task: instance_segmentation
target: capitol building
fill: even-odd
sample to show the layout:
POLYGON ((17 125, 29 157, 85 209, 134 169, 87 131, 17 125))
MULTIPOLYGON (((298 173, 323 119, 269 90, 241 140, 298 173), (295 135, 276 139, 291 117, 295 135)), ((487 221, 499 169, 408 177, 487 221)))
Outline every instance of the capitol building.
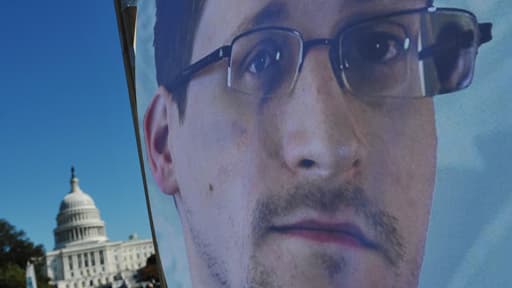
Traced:
POLYGON ((137 270, 145 266, 147 258, 155 253, 152 240, 139 240, 136 235, 131 235, 127 241, 109 241, 105 229, 105 224, 100 217, 100 213, 92 198, 80 189, 78 180, 72 167, 71 189, 61 202, 57 218, 57 226, 54 230, 55 244, 55 249, 46 254, 46 261, 47 275, 51 280, 50 284, 58 288, 105 287, 134 287, 135 277, 137 270))

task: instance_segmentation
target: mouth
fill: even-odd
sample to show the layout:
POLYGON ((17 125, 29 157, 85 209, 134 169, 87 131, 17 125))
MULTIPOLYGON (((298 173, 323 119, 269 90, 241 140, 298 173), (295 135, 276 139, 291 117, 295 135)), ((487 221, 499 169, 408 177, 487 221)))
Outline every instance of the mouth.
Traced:
POLYGON ((328 223, 315 220, 305 220, 288 225, 270 226, 270 231, 287 236, 301 238, 305 240, 322 244, 326 243, 338 245, 355 248, 360 248, 372 250, 380 250, 380 246, 375 242, 368 238, 357 225, 350 223, 343 222, 339 223, 328 223))

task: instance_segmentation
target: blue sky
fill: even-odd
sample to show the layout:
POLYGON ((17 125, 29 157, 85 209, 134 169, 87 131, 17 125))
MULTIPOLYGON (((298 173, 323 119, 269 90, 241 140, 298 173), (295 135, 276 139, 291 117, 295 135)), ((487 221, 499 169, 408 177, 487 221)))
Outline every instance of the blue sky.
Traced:
POLYGON ((0 188, 2 197, 0 203, 0 216, 26 232, 34 242, 43 244, 48 251, 54 248, 52 229, 56 226, 56 217, 60 202, 69 190, 70 166, 75 165, 82 189, 93 197, 106 225, 108 235, 111 240, 124 240, 132 233, 138 233, 139 237, 150 238, 150 231, 131 115, 113 1, 98 0, 90 1, 2 1, 0 12, 0 188))

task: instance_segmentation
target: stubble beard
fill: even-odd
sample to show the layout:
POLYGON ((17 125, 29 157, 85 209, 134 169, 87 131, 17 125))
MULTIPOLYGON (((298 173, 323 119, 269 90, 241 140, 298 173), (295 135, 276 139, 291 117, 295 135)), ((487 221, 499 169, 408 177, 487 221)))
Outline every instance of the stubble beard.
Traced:
MULTIPOLYGON (((276 271, 270 268, 261 257, 260 253, 271 233, 268 229, 276 218, 285 216, 299 209, 310 209, 332 214, 343 209, 352 209, 358 217, 361 217, 376 236, 376 241, 381 244, 381 248, 378 252, 384 261, 388 264, 395 279, 400 278, 400 268, 404 261, 406 249, 403 242, 403 238, 398 229, 398 218, 388 212, 378 208, 368 199, 363 188, 356 186, 350 187, 345 185, 328 187, 324 184, 314 183, 308 183, 287 189, 285 193, 269 193, 263 198, 258 200, 251 217, 249 242, 251 247, 246 247, 248 251, 238 251, 237 255, 247 253, 248 257, 247 266, 241 268, 245 275, 240 278, 242 282, 235 285, 235 279, 229 275, 228 264, 229 259, 220 255, 217 249, 202 237, 202 233, 189 224, 192 241, 215 286, 221 288, 235 288, 239 287, 248 288, 264 287, 269 288, 284 288, 276 271)), ((334 282, 347 268, 347 261, 342 257, 317 252, 310 255, 312 262, 317 263, 324 272, 329 282, 334 282)), ((233 263, 232 267, 237 267, 243 263, 233 263)))

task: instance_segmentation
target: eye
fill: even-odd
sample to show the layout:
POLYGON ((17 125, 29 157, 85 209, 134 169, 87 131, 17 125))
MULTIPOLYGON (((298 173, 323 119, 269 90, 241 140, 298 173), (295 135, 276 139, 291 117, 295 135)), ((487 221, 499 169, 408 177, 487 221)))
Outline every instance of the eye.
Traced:
POLYGON ((264 49, 260 49, 254 52, 252 56, 249 57, 247 66, 247 70, 252 74, 259 75, 272 68, 272 66, 279 62, 281 53, 276 49, 272 49, 266 48, 264 49))
POLYGON ((285 91, 280 89, 289 89, 296 71, 296 65, 301 46, 301 39, 295 35, 283 30, 264 29, 252 32, 237 39, 233 44, 231 54, 229 80, 228 84, 233 88, 242 92, 260 97, 269 97, 285 91))
POLYGON ((358 40, 356 45, 357 52, 362 59, 367 62, 378 63, 384 63, 392 60, 399 56, 403 52, 404 48, 404 44, 405 40, 401 40, 393 34, 386 32, 372 32, 362 35, 358 40))

